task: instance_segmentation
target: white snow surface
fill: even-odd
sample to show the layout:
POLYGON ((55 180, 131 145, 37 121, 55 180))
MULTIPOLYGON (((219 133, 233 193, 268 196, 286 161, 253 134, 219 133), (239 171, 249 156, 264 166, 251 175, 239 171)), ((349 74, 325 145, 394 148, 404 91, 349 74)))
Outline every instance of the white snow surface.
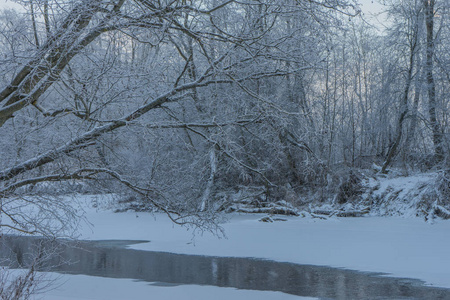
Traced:
MULTIPOLYGON (((415 216, 420 198, 428 193, 436 179, 436 173, 415 176, 391 178, 378 178, 367 183, 372 190, 370 196, 381 204, 381 209, 390 217, 379 217, 375 211, 365 218, 329 218, 325 220, 308 217, 281 217, 288 221, 268 223, 258 221, 266 214, 229 214, 227 221, 221 224, 227 238, 220 238, 208 232, 201 233, 176 225, 163 213, 137 213, 133 212, 115 213, 108 206, 109 198, 83 195, 77 197, 80 207, 84 207, 88 223, 81 223, 79 230, 80 240, 145 240, 149 242, 130 245, 133 249, 184 254, 232 257, 248 257, 303 264, 327 266, 369 272, 383 273, 389 276, 411 278, 422 280, 428 285, 450 288, 450 221, 436 220, 431 223, 415 216)), ((294 299, 302 298, 278 292, 240 290, 229 288, 193 285, 163 286, 127 279, 104 278, 81 275, 58 275, 49 272, 50 277, 57 276, 57 288, 38 295, 35 299, 143 299, 152 294, 152 299, 196 299, 200 300, 213 299, 294 299)))
MULTIPOLYGON (((388 177, 379 177, 375 179, 369 179, 367 186, 371 192, 370 197, 377 202, 378 209, 372 210, 371 215, 386 215, 408 217, 415 217, 418 211, 420 204, 424 197, 430 196, 435 190, 436 181, 438 180, 438 175, 435 171, 430 173, 425 173, 408 176, 388 177)), ((363 197, 369 195, 365 194, 363 197)))
POLYGON ((325 220, 295 217, 284 217, 289 221, 283 222, 266 223, 257 221, 264 215, 231 215, 229 220, 221 225, 225 231, 227 238, 219 238, 207 232, 194 235, 191 230, 173 224, 164 214, 137 213, 133 212, 119 213, 92 210, 86 213, 88 220, 92 223, 92 227, 84 226, 81 230, 81 239, 94 240, 112 239, 133 240, 148 240, 149 242, 129 246, 136 249, 184 254, 236 257, 250 257, 303 264, 328 266, 363 271, 385 273, 390 276, 420 279, 429 285, 450 288, 450 221, 437 221, 430 225, 420 218, 382 217, 347 218, 332 218, 325 220))

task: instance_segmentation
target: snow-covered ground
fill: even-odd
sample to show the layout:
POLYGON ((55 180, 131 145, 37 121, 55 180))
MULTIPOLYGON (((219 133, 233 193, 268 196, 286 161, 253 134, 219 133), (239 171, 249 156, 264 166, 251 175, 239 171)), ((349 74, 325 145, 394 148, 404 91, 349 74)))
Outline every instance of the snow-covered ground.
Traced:
MULTIPOLYGON (((303 264, 322 265, 364 271, 386 273, 391 276, 421 279, 430 285, 450 288, 450 221, 440 221, 430 224, 418 218, 382 217, 348 218, 332 218, 327 220, 293 217, 287 217, 288 221, 282 222, 266 223, 258 221, 262 215, 232 215, 228 222, 222 224, 228 237, 220 239, 209 233, 193 236, 192 232, 183 227, 175 225, 163 214, 136 213, 132 212, 119 213, 92 210, 87 213, 88 220, 92 223, 91 227, 86 225, 81 228, 81 239, 99 240, 108 239, 139 240, 147 240, 151 242, 132 245, 134 249, 190 254, 219 256, 252 257, 303 264)), ((44 299, 124 299, 121 293, 126 289, 134 292, 126 299, 141 299, 142 293, 157 295, 154 299, 210 299, 211 295, 216 299, 290 299, 296 297, 282 293, 238 290, 231 288, 224 288, 189 285, 182 285, 174 287, 161 287, 131 280, 102 278, 77 275, 63 275, 60 280, 66 281, 64 285, 46 293, 44 299)))
MULTIPOLYGON (((370 272, 384 273, 388 276, 402 277, 419 279, 432 286, 450 288, 450 220, 446 221, 438 219, 431 223, 407 213, 414 210, 415 200, 409 198, 418 196, 425 191, 424 186, 434 179, 432 175, 425 176, 380 180, 372 193, 386 199, 395 199, 389 195, 394 194, 399 202, 386 205, 386 211, 397 211, 391 208, 400 207, 404 217, 396 216, 385 217, 373 216, 358 218, 330 218, 326 220, 308 217, 282 217, 288 220, 268 223, 258 221, 263 215, 246 215, 234 214, 228 215, 229 219, 221 225, 225 231, 226 238, 220 238, 208 232, 193 234, 192 230, 175 225, 163 214, 137 213, 133 212, 113 213, 112 209, 88 208, 85 213, 90 225, 84 224, 79 228, 80 239, 93 240, 146 240, 150 242, 131 245, 133 249, 200 255, 239 257, 251 257, 303 264, 328 266, 370 272)), ((297 297, 277 292, 249 291, 207 286, 187 285, 165 287, 124 279, 114 279, 74 275, 62 275, 59 280, 67 281, 65 284, 44 294, 44 299, 123 299, 123 291, 135 293, 127 295, 126 299, 141 299, 143 295, 155 295, 154 299, 211 299, 213 294, 215 299, 289 299, 297 297)), ((82 201, 89 204, 96 202, 96 207, 103 207, 92 197, 80 196, 82 201)))
POLYGON ((430 285, 450 288, 450 221, 437 221, 433 224, 426 223, 423 219, 415 218, 386 217, 340 218, 324 220, 294 217, 287 217, 288 221, 271 223, 259 222, 261 215, 233 215, 227 223, 222 224, 227 237, 220 239, 208 233, 193 236, 191 231, 172 224, 168 218, 161 214, 136 213, 132 212, 116 214, 109 212, 89 212, 88 217, 93 226, 89 229, 86 225, 82 230, 81 239, 99 240, 104 239, 149 240, 150 242, 130 246, 135 249, 202 255, 264 258, 278 261, 337 267, 363 271, 387 273, 392 276, 421 279, 430 285))
POLYGON ((408 176, 390 177, 386 177, 370 178, 367 185, 369 193, 364 195, 376 203, 376 209, 372 210, 371 215, 389 215, 415 218, 418 211, 423 210, 420 206, 424 198, 436 196, 436 182, 440 176, 435 172, 425 173, 408 176))

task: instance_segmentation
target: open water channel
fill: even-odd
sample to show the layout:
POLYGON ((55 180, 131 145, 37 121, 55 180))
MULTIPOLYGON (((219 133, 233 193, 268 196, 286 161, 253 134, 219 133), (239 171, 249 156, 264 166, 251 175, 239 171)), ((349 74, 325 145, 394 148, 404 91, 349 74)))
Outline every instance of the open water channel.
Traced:
POLYGON ((35 259, 38 254, 46 259, 37 264, 38 270, 116 278, 130 278, 168 286, 182 284, 210 285, 222 287, 232 287, 242 289, 280 291, 285 293, 302 296, 317 297, 323 299, 450 299, 450 289, 437 288, 423 285, 421 281, 411 279, 386 277, 381 274, 368 273, 328 267, 287 263, 249 258, 241 258, 200 256, 133 250, 125 247, 137 241, 99 241, 93 242, 51 241, 28 237, 4 236, 0 239, 0 263, 15 269, 29 266, 35 259))

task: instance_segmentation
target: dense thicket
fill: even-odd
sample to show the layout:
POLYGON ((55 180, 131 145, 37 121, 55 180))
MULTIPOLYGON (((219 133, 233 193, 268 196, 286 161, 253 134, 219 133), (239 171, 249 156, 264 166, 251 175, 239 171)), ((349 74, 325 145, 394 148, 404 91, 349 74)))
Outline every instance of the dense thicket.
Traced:
POLYGON ((447 100, 450 92, 450 32, 447 0, 385 0, 389 20, 380 31, 361 19, 356 1, 296 0, 170 0, 155 1, 149 0, 30 0, 21 2, 24 10, 2 10, 0 17, 0 130, 1 134, 0 195, 3 220, 1 225, 25 231, 50 233, 47 221, 57 216, 66 215, 70 208, 57 201, 37 197, 77 191, 127 193, 144 201, 143 205, 170 213, 205 213, 216 210, 241 195, 274 202, 285 199, 297 205, 313 200, 330 201, 338 194, 340 203, 353 197, 347 186, 359 193, 352 168, 367 168, 376 162, 385 173, 394 165, 406 171, 446 166, 449 147, 447 139, 449 113, 447 100), (46 218, 31 218, 24 211, 32 205, 46 218))

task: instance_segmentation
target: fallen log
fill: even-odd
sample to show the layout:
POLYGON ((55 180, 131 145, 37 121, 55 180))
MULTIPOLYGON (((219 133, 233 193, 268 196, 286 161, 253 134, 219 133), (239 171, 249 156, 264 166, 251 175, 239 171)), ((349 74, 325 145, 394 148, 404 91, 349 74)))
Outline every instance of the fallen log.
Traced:
POLYGON ((370 212, 368 211, 370 210, 362 210, 360 211, 345 211, 339 212, 335 214, 338 217, 361 217, 370 212))
POLYGON ((314 210, 310 213, 313 215, 313 214, 317 216, 319 215, 331 217, 331 216, 344 217, 361 217, 370 212, 370 208, 368 207, 361 210, 351 210, 347 211, 339 210, 314 210))
POLYGON ((271 223, 275 221, 287 221, 287 219, 277 218, 273 218, 270 216, 265 216, 258 220, 261 222, 267 222, 271 223))
POLYGON ((299 214, 294 210, 290 208, 282 207, 265 207, 253 208, 236 206, 232 206, 228 208, 227 212, 231 212, 252 213, 264 213, 269 214, 288 215, 299 216, 299 214))
POLYGON ((434 212, 435 215, 441 218, 446 220, 450 219, 450 211, 444 207, 439 205, 435 203, 433 206, 434 212))
POLYGON ((320 219, 325 220, 329 219, 327 218, 329 217, 325 217, 325 216, 313 213, 310 213, 311 217, 320 219))

